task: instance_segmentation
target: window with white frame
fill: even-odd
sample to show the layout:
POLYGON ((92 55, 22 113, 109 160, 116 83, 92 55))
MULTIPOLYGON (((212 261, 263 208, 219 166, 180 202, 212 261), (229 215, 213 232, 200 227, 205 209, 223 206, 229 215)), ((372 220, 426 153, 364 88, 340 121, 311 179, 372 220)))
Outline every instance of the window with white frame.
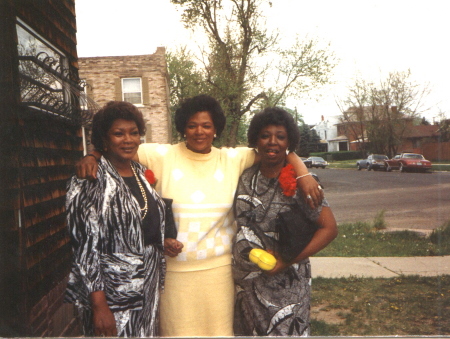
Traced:
POLYGON ((122 81, 122 94, 123 100, 129 102, 133 104, 138 104, 138 105, 143 103, 142 96, 142 83, 141 78, 123 78, 122 81))

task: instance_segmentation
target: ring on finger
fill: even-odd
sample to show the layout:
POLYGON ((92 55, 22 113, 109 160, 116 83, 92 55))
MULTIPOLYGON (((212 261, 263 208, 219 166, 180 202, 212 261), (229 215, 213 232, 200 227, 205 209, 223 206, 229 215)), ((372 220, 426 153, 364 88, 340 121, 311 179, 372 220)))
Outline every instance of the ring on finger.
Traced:
POLYGON ((321 185, 318 185, 318 190, 323 190, 323 189, 321 185))
POLYGON ((311 195, 309 194, 305 197, 308 199, 312 199, 311 195))

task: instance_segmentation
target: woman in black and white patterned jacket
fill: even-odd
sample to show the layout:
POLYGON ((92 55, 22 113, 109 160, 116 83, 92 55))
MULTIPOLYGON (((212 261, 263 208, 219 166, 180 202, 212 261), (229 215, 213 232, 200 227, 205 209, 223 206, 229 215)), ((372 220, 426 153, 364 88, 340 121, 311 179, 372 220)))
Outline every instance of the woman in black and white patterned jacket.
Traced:
POLYGON ((145 125, 141 112, 132 104, 125 102, 110 102, 94 116, 92 142, 97 149, 102 150, 96 181, 80 180, 74 176, 70 181, 66 200, 67 218, 74 254, 73 264, 67 288, 66 301, 75 303, 78 307, 85 335, 106 336, 141 337, 158 336, 158 311, 160 290, 163 286, 165 271, 164 248, 169 256, 176 256, 181 250, 182 244, 174 239, 164 239, 165 216, 164 211, 164 203, 145 178, 145 167, 131 160, 138 150, 141 135, 145 134, 145 125))

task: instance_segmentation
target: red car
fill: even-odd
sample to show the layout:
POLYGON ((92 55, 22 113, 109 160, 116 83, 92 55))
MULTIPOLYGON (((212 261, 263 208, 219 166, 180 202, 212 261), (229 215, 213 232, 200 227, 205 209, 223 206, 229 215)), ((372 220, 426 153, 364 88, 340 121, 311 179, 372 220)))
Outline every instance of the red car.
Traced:
POLYGON ((410 171, 418 171, 422 172, 431 171, 432 166, 431 162, 425 159, 422 154, 410 153, 402 153, 397 155, 393 158, 389 160, 385 160, 386 167, 386 171, 396 170, 400 170, 401 172, 410 171))

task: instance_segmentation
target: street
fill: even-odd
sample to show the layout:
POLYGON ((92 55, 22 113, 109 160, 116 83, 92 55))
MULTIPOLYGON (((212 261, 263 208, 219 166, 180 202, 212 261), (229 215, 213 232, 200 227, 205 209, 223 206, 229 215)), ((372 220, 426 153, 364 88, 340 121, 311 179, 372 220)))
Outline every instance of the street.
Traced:
POLYGON ((338 223, 362 221, 372 221, 379 211, 385 209, 385 218, 388 228, 414 229, 431 230, 437 228, 450 219, 450 172, 416 173, 402 173, 398 171, 392 172, 359 170, 353 169, 310 169, 317 174, 324 186, 325 196, 330 204, 338 223))

